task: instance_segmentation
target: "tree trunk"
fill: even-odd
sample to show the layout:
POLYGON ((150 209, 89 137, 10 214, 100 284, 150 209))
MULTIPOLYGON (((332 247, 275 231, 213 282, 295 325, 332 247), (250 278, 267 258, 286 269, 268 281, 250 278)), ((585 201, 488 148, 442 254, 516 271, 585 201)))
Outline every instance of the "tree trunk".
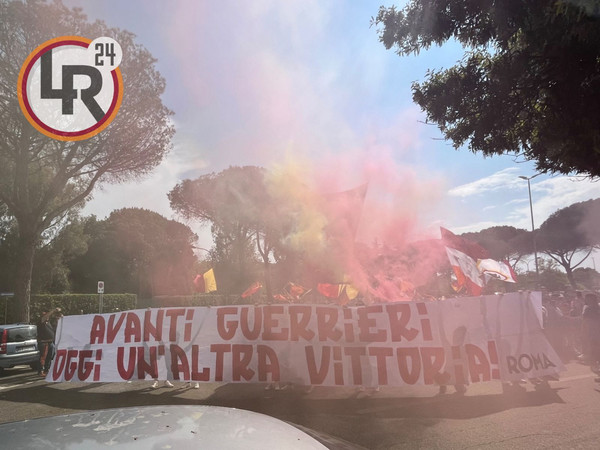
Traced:
POLYGON ((271 283, 270 274, 270 270, 269 257, 270 249, 265 236, 263 242, 263 246, 261 249, 260 240, 260 233, 256 231, 256 240, 257 248, 263 260, 264 268, 264 273, 265 289, 267 297, 267 302, 270 303, 273 299, 271 283))
POLYGON ((31 283, 33 265, 37 239, 27 234, 22 234, 19 238, 16 265, 15 294, 15 300, 18 304, 18 322, 30 323, 30 305, 31 283))
POLYGON ((273 299, 271 282, 270 271, 270 265, 267 257, 263 262, 264 262, 264 269, 265 289, 268 303, 270 303, 273 299))
POLYGON ((564 266, 565 269, 567 278, 571 285, 573 289, 577 290, 577 284, 575 280, 573 275, 573 271, 571 267, 567 265, 564 266))

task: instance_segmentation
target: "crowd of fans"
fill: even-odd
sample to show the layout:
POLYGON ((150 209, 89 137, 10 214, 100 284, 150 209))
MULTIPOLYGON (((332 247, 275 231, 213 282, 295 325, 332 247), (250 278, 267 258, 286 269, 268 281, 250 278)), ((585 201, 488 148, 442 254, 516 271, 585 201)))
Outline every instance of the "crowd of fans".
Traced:
POLYGON ((598 304, 599 297, 596 293, 579 291, 565 292, 548 292, 542 291, 542 303, 543 323, 547 338, 563 361, 578 360, 582 363, 588 364, 598 373, 600 360, 600 308, 598 304))

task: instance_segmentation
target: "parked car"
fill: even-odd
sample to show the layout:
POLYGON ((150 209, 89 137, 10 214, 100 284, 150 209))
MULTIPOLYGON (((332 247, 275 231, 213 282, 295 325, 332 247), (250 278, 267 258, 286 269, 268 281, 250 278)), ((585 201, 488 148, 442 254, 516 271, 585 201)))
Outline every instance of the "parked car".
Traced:
POLYGON ((206 405, 158 405, 100 410, 0 424, 3 448, 30 450, 34 449, 67 448, 98 449, 108 447, 115 449, 161 449, 165 448, 182 449, 208 449, 249 450, 256 449, 367 450, 362 447, 330 435, 286 422, 270 416, 246 410, 206 405))
POLYGON ((37 329, 36 325, 26 324, 6 324, 0 326, 0 375, 5 368, 11 368, 18 365, 29 365, 33 370, 38 370, 39 366, 39 352, 37 340, 37 329))

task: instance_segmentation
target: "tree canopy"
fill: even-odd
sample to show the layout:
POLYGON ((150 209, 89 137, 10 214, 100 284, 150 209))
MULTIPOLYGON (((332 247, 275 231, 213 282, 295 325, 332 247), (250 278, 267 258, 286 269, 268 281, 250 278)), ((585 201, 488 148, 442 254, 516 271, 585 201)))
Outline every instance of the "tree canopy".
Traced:
POLYGON ((590 255, 592 251, 600 245, 600 233, 598 229, 598 221, 600 217, 600 198, 572 204, 555 212, 540 226, 536 237, 539 249, 563 267, 572 286, 576 287, 576 282, 573 276, 573 270, 581 265, 590 255))
POLYGON ((462 237, 476 242, 485 248, 489 252, 490 258, 497 260, 507 260, 514 268, 522 257, 533 252, 532 247, 532 238, 530 232, 510 226, 494 226, 477 232, 463 233, 462 237))
POLYGON ((167 219, 156 212, 138 208, 126 208, 112 212, 106 220, 98 221, 93 216, 85 220, 85 231, 90 241, 84 254, 72 259, 69 265, 74 288, 79 292, 94 292, 97 281, 104 281, 110 292, 122 292, 135 293, 141 298, 150 298, 160 295, 178 295, 191 293, 197 262, 194 252, 194 247, 197 237, 188 226, 176 221, 167 219))
POLYGON ((0 6, 0 200, 17 222, 19 235, 17 250, 15 296, 21 306, 20 321, 29 321, 29 301, 31 276, 34 254, 42 233, 72 209, 80 206, 88 199, 98 182, 116 182, 133 178, 147 173, 157 166, 170 148, 174 129, 169 118, 171 112, 163 105, 160 97, 165 87, 165 82, 154 66, 155 60, 145 48, 135 42, 132 33, 108 27, 102 22, 89 23, 80 9, 70 10, 59 2, 49 3, 30 1, 1 1, 0 6), (92 39, 102 36, 110 36, 117 40, 123 49, 123 60, 120 66, 125 93, 121 107, 114 121, 102 132, 86 140, 65 142, 54 140, 36 131, 28 122, 20 110, 17 94, 17 82, 21 66, 31 51, 45 41, 64 35, 78 35, 92 39))
POLYGON ((233 285, 225 287, 235 289, 244 289, 250 280, 248 272, 252 261, 256 259, 256 237, 261 228, 261 216, 274 207, 267 192, 264 180, 265 170, 255 166, 234 167, 219 172, 207 174, 193 180, 184 180, 176 185, 168 194, 171 208, 186 219, 193 219, 205 224, 210 224, 216 247, 210 252, 216 264, 223 264, 229 273, 233 285))
MULTIPOLYGON (((226 255, 228 246, 233 250, 231 263, 239 262, 238 274, 232 273, 229 278, 240 278, 240 288, 247 286, 248 269, 243 269, 243 263, 258 259, 262 262, 265 286, 268 296, 270 292, 270 271, 273 263, 280 263, 288 268, 288 277, 296 267, 296 275, 307 281, 317 277, 321 281, 342 280, 348 272, 348 261, 352 256, 354 244, 354 231, 361 213, 366 185, 348 191, 323 194, 307 186, 303 177, 284 171, 270 171, 254 166, 231 167, 217 174, 208 174, 193 180, 183 180, 169 194, 172 208, 183 216, 211 224, 216 246, 212 255, 226 255)), ((232 270, 236 265, 230 264, 232 270)))
POLYGON ((466 144, 471 151, 486 155, 513 154, 535 162, 539 172, 575 173, 593 176, 600 176, 600 90, 600 0, 532 0, 524 1, 412 0, 402 9, 381 7, 374 22, 379 28, 380 41, 389 49, 393 47, 399 55, 408 55, 455 39, 465 47, 464 58, 451 68, 427 71, 426 81, 412 83, 413 100, 426 112, 427 120, 436 124, 457 149, 466 144))

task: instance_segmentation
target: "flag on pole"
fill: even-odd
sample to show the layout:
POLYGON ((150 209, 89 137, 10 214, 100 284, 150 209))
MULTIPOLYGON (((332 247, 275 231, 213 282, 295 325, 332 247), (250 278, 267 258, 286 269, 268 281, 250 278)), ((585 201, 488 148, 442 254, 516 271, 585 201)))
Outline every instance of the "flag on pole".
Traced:
POLYGON ((290 282, 288 282, 284 288, 284 290, 293 300, 297 300, 301 299, 304 295, 308 293, 310 290, 300 285, 290 282))
POLYGON ((345 287, 345 293, 349 300, 353 300, 358 296, 359 292, 359 291, 354 285, 350 284, 346 284, 345 287))
POLYGON ((359 295, 359 291, 356 287, 348 283, 334 284, 322 283, 317 284, 317 289, 319 293, 328 298, 337 299, 339 303, 343 305, 354 299, 359 295))
POLYGON ((470 295, 476 296, 480 295, 485 284, 485 280, 479 271, 477 264, 478 259, 485 259, 489 257, 487 250, 476 243, 467 240, 455 235, 447 229, 440 227, 442 237, 450 263, 456 277, 456 281, 452 287, 457 292, 464 290, 470 295))
POLYGON ((242 298, 246 298, 250 296, 251 296, 257 292, 262 288, 262 284, 260 282, 256 281, 257 282, 252 283, 241 295, 242 298))
POLYGON ((441 228, 442 235, 442 239, 446 247, 446 251, 456 277, 456 281, 451 284, 453 288, 457 293, 464 289, 468 294, 475 295, 480 295, 483 287, 491 277, 506 282, 516 283, 516 275, 508 262, 490 259, 487 250, 478 244, 467 240, 455 235, 445 228, 441 228))
POLYGON ((346 305, 357 297, 359 293, 358 289, 354 286, 350 284, 341 284, 340 287, 340 294, 338 298, 338 304, 342 306, 346 305))
POLYGON ((280 294, 276 294, 274 295, 273 296, 273 300, 280 303, 289 303, 290 301, 290 300, 286 295, 280 294))
POLYGON ((477 265, 479 272, 490 278, 494 278, 503 281, 513 283, 517 282, 515 273, 513 269, 508 262, 502 261, 498 261, 491 259, 482 259, 477 261, 477 265))
POLYGON ((466 254, 452 248, 446 247, 446 251, 451 265, 456 277, 456 281, 453 285, 453 288, 457 293, 465 289, 468 294, 476 296, 480 295, 485 284, 483 277, 480 274, 475 260, 466 254))
POLYGON ((196 290, 196 292, 203 293, 207 293, 217 291, 217 286, 215 278, 213 268, 201 275, 197 274, 193 282, 196 290))
POLYGON ((340 296, 341 292, 340 284, 318 283, 317 288, 318 292, 322 294, 323 296, 336 299, 340 296))
POLYGON ((446 246, 460 251, 475 260, 489 258, 489 252, 483 247, 477 243, 463 238, 440 226, 442 240, 446 246))

